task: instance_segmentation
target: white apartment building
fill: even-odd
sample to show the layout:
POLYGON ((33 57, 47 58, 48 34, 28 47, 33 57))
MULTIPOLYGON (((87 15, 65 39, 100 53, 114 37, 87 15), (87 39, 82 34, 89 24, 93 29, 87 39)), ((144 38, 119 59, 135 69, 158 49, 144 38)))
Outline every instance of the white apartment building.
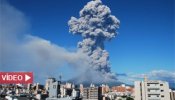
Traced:
POLYGON ((175 91, 170 89, 169 91, 170 93, 170 100, 175 100, 175 91))
POLYGON ((144 81, 135 81, 135 100, 170 100, 169 87, 169 86, 168 82, 157 80, 149 80, 145 77, 144 81))

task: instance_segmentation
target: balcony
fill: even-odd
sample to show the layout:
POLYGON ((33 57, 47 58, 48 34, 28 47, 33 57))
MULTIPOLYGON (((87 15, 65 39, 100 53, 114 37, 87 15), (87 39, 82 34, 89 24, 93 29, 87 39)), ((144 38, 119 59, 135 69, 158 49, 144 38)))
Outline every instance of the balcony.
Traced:
POLYGON ((160 91, 148 91, 148 94, 151 94, 160 95, 160 91))

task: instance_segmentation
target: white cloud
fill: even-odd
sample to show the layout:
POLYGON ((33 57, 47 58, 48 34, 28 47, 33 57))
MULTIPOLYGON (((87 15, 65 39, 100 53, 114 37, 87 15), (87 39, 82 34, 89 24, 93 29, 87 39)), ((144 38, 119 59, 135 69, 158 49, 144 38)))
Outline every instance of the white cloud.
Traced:
POLYGON ((160 70, 153 70, 151 71, 146 73, 138 74, 131 73, 126 75, 127 76, 122 76, 120 77, 119 75, 119 79, 120 81, 128 83, 133 84, 134 81, 139 80, 144 80, 144 78, 145 74, 147 76, 149 80, 160 80, 170 82, 168 83, 172 86, 175 85, 175 71, 160 70))
POLYGON ((149 78, 157 79, 167 81, 171 83, 175 83, 175 72, 163 70, 155 70, 151 71, 151 72, 147 74, 149 78))

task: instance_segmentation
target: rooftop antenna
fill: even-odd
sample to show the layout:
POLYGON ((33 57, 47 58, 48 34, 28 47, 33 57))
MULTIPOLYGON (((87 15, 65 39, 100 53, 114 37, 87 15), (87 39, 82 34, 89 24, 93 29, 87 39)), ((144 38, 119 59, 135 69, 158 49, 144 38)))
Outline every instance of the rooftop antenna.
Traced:
POLYGON ((62 76, 62 74, 60 74, 59 77, 60 82, 61 82, 62 76))

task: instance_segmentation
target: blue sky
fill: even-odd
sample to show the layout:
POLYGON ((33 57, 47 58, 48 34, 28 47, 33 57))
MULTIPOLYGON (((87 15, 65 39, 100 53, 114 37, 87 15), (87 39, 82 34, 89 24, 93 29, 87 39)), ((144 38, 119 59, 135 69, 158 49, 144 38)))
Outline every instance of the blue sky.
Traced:
MULTIPOLYGON (((110 56, 110 60, 112 72, 119 73, 132 73, 139 74, 148 73, 154 70, 164 70, 174 72, 175 70, 175 42, 174 19, 174 10, 175 5, 173 0, 102 0, 103 4, 107 5, 111 10, 112 14, 116 16, 120 21, 120 27, 118 31, 118 36, 109 42, 105 42, 105 49, 109 52, 110 56)), ((27 32, 33 35, 50 41, 53 43, 65 48, 72 50, 76 49, 77 42, 82 40, 80 36, 75 36, 69 33, 69 29, 67 24, 71 16, 79 17, 79 12, 87 2, 91 0, 8 0, 9 4, 24 13, 28 20, 30 24, 30 26, 27 32)))

